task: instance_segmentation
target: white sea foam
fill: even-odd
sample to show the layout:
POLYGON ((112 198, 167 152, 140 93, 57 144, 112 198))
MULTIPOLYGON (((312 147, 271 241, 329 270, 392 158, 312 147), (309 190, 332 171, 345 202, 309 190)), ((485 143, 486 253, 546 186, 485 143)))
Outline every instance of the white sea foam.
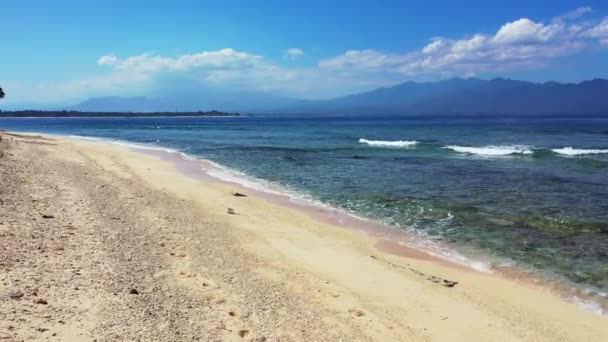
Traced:
POLYGON ((605 154, 608 154, 608 149, 578 149, 571 147, 563 147, 565 148, 557 149, 552 149, 553 152, 558 154, 570 156, 581 155, 605 154))
POLYGON ((221 181, 237 184, 249 189, 269 194, 287 197, 289 201, 300 205, 317 207, 340 215, 344 215, 362 221, 371 221, 348 210, 332 206, 317 199, 310 195, 303 192, 294 190, 285 185, 261 179, 233 169, 207 159, 205 160, 212 168, 203 168, 203 172, 212 177, 221 181))
POLYGON ((401 140, 395 141, 370 140, 365 139, 361 138, 360 140, 359 138, 359 143, 363 143, 369 145, 369 146, 380 147, 402 148, 406 148, 415 146, 419 142, 415 141, 405 141, 401 140))
MULTIPOLYGON (((205 167, 202 171, 214 178, 224 182, 238 184, 246 188, 274 195, 285 196, 294 203, 322 208, 340 215, 345 215, 358 220, 365 221, 370 221, 370 220, 346 209, 337 208, 314 198, 313 196, 297 191, 295 191, 284 185, 264 180, 230 168, 207 159, 205 161, 212 167, 205 167)), ((448 248, 434 241, 428 236, 418 231, 408 229, 411 233, 415 233, 418 237, 415 244, 406 243, 410 248, 423 249, 428 253, 437 257, 470 267, 482 272, 492 273, 491 263, 483 261, 470 259, 450 248, 448 248)), ((72 136, 70 137, 86 140, 106 142, 130 148, 162 151, 170 153, 178 153, 183 157, 189 159, 194 160, 195 158, 179 151, 154 145, 93 137, 72 136)), ((454 218, 450 211, 445 218, 440 219, 438 223, 445 223, 450 221, 454 218)), ((398 243, 404 244, 403 240, 398 243)))
POLYGON ((254 177, 233 169, 231 169, 210 160, 206 159, 205 162, 212 166, 211 168, 207 167, 202 170, 203 172, 212 177, 221 181, 240 185, 246 188, 266 193, 277 195, 282 195, 292 197, 293 193, 287 188, 279 184, 254 177))
POLYGON ((423 251, 432 256, 471 268, 480 272, 487 273, 493 273, 491 262, 479 260, 474 260, 467 257, 451 248, 447 248, 429 238, 429 237, 422 234, 417 234, 417 232, 412 232, 417 235, 418 239, 413 243, 405 241, 398 241, 398 244, 410 248, 423 251))
POLYGON ((573 297, 566 300, 573 302, 584 309, 589 310, 593 312, 597 315, 601 317, 608 317, 608 313, 604 307, 602 305, 595 301, 591 300, 582 299, 576 296, 573 297))
MULTIPOLYGON (((66 135, 66 137, 78 139, 83 140, 94 141, 108 143, 134 149, 144 150, 159 151, 170 153, 178 154, 185 159, 195 160, 197 159, 193 157, 176 149, 173 149, 159 146, 154 144, 146 143, 134 143, 121 140, 117 140, 108 138, 96 137, 73 135, 66 135)), ((157 144, 161 140, 156 140, 157 144)))
POLYGON ((528 155, 533 153, 533 151, 530 147, 518 145, 498 146, 493 145, 480 147, 472 147, 453 145, 448 145, 443 147, 443 148, 452 150, 456 152, 463 153, 479 155, 484 156, 505 156, 519 154, 524 155, 528 155))

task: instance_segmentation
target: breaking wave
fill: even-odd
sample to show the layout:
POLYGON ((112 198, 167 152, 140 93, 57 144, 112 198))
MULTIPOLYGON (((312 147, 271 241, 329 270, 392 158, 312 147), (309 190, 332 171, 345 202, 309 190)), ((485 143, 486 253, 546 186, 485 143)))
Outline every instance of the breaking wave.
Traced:
POLYGON ((512 146, 494 146, 472 147, 453 145, 448 145, 443 147, 446 149, 450 149, 456 152, 486 156, 497 156, 520 155, 529 155, 534 153, 533 150, 526 146, 510 145, 512 146))
POLYGON ((395 141, 370 140, 365 139, 361 138, 363 139, 359 139, 359 143, 368 144, 366 145, 377 147, 403 148, 412 147, 419 143, 416 141, 405 141, 401 140, 395 141))
POLYGON ((570 147, 563 147, 565 148, 555 149, 550 150, 558 154, 571 156, 580 155, 602 154, 608 154, 608 149, 578 149, 570 147))

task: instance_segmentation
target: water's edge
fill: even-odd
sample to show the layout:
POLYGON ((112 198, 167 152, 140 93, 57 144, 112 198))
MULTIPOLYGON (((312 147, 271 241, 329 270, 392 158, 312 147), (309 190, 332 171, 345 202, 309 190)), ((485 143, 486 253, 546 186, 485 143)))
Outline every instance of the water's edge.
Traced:
POLYGON ((122 146, 139 153, 156 156, 174 164, 182 174, 203 181, 217 182, 244 188, 255 196, 276 204, 298 210, 319 221, 348 229, 364 232, 376 241, 374 247, 380 251, 405 257, 434 261, 452 267, 456 267, 474 272, 484 272, 547 288, 566 301, 575 303, 603 317, 608 317, 608 298, 593 298, 585 289, 575 288, 566 281, 551 279, 529 269, 523 269, 508 265, 493 266, 490 260, 481 255, 470 256, 461 254, 453 246, 428 240, 399 229, 366 218, 345 210, 333 207, 309 197, 303 196, 260 179, 255 178, 241 172, 227 168, 213 161, 194 157, 177 150, 155 145, 141 144, 111 139, 82 136, 51 134, 42 133, 47 136, 82 140, 100 143, 107 143, 122 146))

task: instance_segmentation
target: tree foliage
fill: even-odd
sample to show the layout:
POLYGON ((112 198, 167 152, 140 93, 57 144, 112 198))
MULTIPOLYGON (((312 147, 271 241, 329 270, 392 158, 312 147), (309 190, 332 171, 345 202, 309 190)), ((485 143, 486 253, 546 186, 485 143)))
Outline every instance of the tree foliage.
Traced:
POLYGON ((201 111, 195 112, 83 112, 70 110, 54 111, 27 110, 13 111, 4 111, 0 110, 0 118, 5 117, 237 117, 241 115, 237 113, 229 113, 217 111, 209 111, 205 112, 201 111))
POLYGON ((5 94, 2 88, 0 86, 0 99, 4 98, 5 94))

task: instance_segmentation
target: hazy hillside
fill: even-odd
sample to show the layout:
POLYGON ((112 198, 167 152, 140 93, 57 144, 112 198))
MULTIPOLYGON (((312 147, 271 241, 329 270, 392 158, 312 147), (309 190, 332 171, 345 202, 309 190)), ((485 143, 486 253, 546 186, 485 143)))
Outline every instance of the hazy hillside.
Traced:
POLYGON ((455 79, 437 82, 406 82, 395 86, 328 100, 313 101, 293 100, 266 94, 252 93, 192 93, 184 94, 176 93, 160 98, 134 97, 107 97, 90 99, 71 108, 82 111, 128 111, 139 112, 162 111, 188 111, 209 110, 232 111, 247 113, 282 113, 359 115, 366 114, 391 115, 396 114, 558 114, 608 114, 608 80, 599 79, 573 84, 552 82, 536 83, 497 78, 490 80, 468 79, 455 79))
POLYGON ((282 108, 289 107, 296 101, 285 98, 264 93, 250 92, 230 92, 206 90, 199 92, 190 91, 170 92, 158 97, 105 97, 93 98, 69 108, 73 110, 91 112, 108 112, 112 111, 119 112, 185 112, 218 110, 228 112, 259 112, 276 111, 282 108))
POLYGON ((497 78, 492 80, 464 79, 454 79, 445 81, 428 83, 407 82, 394 86, 325 101, 302 103, 300 107, 290 109, 303 112, 357 114, 455 114, 459 113, 520 114, 608 114, 608 80, 599 79, 573 84, 564 84, 555 82, 535 83, 497 78))

